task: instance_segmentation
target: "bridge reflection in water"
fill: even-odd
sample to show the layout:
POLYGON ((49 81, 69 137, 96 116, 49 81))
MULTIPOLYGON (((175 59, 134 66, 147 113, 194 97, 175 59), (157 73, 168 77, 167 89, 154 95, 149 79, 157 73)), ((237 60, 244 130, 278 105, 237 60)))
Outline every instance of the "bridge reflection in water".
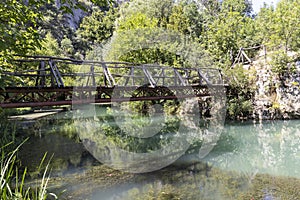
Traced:
POLYGON ((225 86, 221 70, 214 68, 178 68, 169 66, 136 64, 122 62, 109 62, 87 61, 45 56, 26 56, 12 61, 13 65, 22 70, 2 71, 1 74, 4 78, 20 78, 24 81, 17 85, 8 85, 4 88, 0 88, 0 107, 5 108, 30 107, 35 107, 65 105, 88 103, 104 103, 130 101, 173 99, 209 96, 209 88, 222 88, 225 86), (113 93, 118 94, 117 97, 112 96, 113 93))

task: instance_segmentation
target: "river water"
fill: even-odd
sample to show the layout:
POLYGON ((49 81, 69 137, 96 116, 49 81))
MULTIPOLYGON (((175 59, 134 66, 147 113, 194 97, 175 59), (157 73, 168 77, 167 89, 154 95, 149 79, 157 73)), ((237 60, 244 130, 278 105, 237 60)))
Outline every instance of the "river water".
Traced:
MULTIPOLYGON (((153 172, 143 173, 128 173, 113 169, 102 164, 86 148, 77 134, 77 130, 70 119, 72 114, 64 112, 43 120, 38 120, 32 129, 28 128, 27 132, 31 132, 30 139, 23 146, 20 153, 22 165, 27 166, 31 169, 36 169, 46 151, 48 160, 52 155, 50 162, 51 170, 49 185, 49 190, 54 192, 64 199, 93 199, 97 200, 122 199, 269 199, 300 199, 300 120, 282 121, 266 121, 262 123, 256 123, 251 121, 243 122, 227 122, 220 137, 211 152, 203 158, 199 158, 198 153, 191 148, 173 164, 153 172)), ((28 180, 29 185, 34 183, 41 177, 33 170, 29 172, 32 179, 28 180)))

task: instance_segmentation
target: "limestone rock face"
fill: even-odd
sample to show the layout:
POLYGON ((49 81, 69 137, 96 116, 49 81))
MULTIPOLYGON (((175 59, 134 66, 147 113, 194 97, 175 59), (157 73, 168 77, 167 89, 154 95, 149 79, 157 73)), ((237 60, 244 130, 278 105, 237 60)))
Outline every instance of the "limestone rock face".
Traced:
POLYGON ((257 72, 256 93, 255 93, 253 117, 260 119, 291 119, 300 118, 300 63, 296 63, 296 71, 290 71, 279 77, 271 71, 271 65, 256 64, 255 67, 257 72))

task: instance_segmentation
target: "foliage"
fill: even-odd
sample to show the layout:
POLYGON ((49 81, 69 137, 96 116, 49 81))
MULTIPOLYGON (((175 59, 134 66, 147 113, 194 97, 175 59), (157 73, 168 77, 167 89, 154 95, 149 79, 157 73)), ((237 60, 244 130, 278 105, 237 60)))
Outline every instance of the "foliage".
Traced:
MULTIPOLYGON (((41 39, 39 29, 42 23, 48 20, 44 18, 44 10, 48 11, 47 6, 57 7, 53 9, 57 14, 65 15, 68 14, 73 14, 75 9, 85 9, 81 2, 69 0, 62 0, 59 5, 53 0, 31 1, 21 1, 9 0, 7 1, 0 1, 0 11, 2 14, 0 26, 0 62, 4 62, 10 55, 17 54, 26 54, 28 50, 32 50, 40 46, 41 39)), ((108 0, 92 0, 93 3, 102 6, 112 2, 108 0)), ((49 23, 52 25, 54 23, 49 23)))
POLYGON ((77 31, 77 39, 86 49, 82 49, 85 50, 96 44, 99 44, 104 41, 111 37, 115 28, 115 27, 114 23, 117 15, 117 10, 116 8, 112 8, 107 11, 103 11, 98 8, 94 8, 91 15, 89 16, 84 17, 81 24, 80 23, 80 27, 77 31))
POLYGON ((148 18, 145 14, 138 12, 127 17, 118 19, 119 25, 111 42, 109 48, 106 60, 115 60, 131 62, 136 63, 160 63, 164 61, 163 55, 161 55, 162 50, 159 49, 164 45, 159 44, 163 42, 159 37, 163 32, 157 28, 158 22, 157 18, 148 18))
MULTIPOLYGON (((286 50, 288 50, 288 48, 295 49, 300 47, 299 39, 300 29, 298 25, 299 25, 300 13, 300 1, 298 0, 283 0, 278 3, 278 4, 276 8, 276 13, 275 17, 276 23, 276 27, 274 27, 275 31, 275 35, 279 36, 279 40, 286 50)), ((276 44, 274 40, 273 42, 276 44)))
POLYGON ((275 23, 274 18, 274 8, 273 6, 269 6, 265 4, 264 5, 260 10, 258 14, 255 19, 255 28, 257 32, 256 31, 255 37, 259 44, 268 44, 268 40, 270 40, 272 31, 273 33, 273 24, 275 23))
POLYGON ((289 71, 291 72, 293 71, 295 66, 292 64, 293 60, 291 57, 287 55, 287 53, 283 50, 278 50, 280 51, 275 51, 272 55, 271 66, 272 64, 272 71, 281 78, 283 75, 289 71))
MULTIPOLYGON (((148 27, 150 28, 135 29, 127 31, 123 31, 119 33, 115 36, 110 44, 110 48, 108 52, 106 60, 115 60, 131 62, 136 63, 155 63, 173 65, 176 60, 176 55, 172 54, 172 50, 168 49, 166 45, 169 41, 167 40, 162 40, 163 36, 168 35, 162 30, 148 27)), ((176 48, 177 43, 169 44, 169 48, 174 47, 176 48)))
POLYGON ((74 52, 74 48, 72 42, 69 38, 65 37, 64 38, 61 42, 61 49, 65 57, 73 57, 74 52))
POLYGON ((42 39, 43 38, 49 33, 59 42, 63 39, 64 35, 68 35, 73 32, 72 31, 71 27, 69 25, 69 17, 67 17, 68 14, 66 13, 53 3, 45 3, 47 4, 43 5, 40 9, 43 14, 43 18, 37 21, 37 22, 39 29, 40 38, 42 39))
POLYGON ((185 35, 190 36, 196 39, 197 38, 201 35, 203 31, 203 27, 204 19, 203 13, 200 12, 196 3, 197 2, 191 1, 193 2, 186 0, 185 1, 181 1, 177 4, 176 4, 172 7, 172 11, 168 21, 167 28, 175 31, 181 32, 180 33, 185 35))
MULTIPOLYGON (((1 147, 0 151, 1 155, 0 163, 1 167, 0 172, 0 199, 19 199, 32 200, 30 199, 37 200, 44 200, 48 198, 46 197, 52 196, 56 198, 55 194, 47 192, 47 186, 49 179, 48 175, 48 170, 49 162, 44 171, 40 185, 35 189, 28 187, 27 188, 25 184, 25 180, 27 173, 26 167, 23 172, 18 168, 17 156, 16 155, 20 148, 20 147, 26 140, 12 151, 7 150, 11 143, 6 144, 6 145, 1 147)), ((43 159, 40 166, 41 166, 44 160, 43 159)))
POLYGON ((263 43, 274 48, 274 47, 283 46, 286 52, 289 49, 294 50, 298 50, 300 46, 299 47, 299 42, 298 37, 300 33, 300 29, 298 25, 300 17, 300 0, 280 0, 275 10, 272 6, 270 7, 265 6, 259 13, 257 18, 258 36, 263 39, 263 43))
POLYGON ((153 28, 157 27, 158 23, 158 20, 155 18, 149 18, 144 14, 140 12, 138 12, 134 14, 126 17, 125 19, 121 19, 118 21, 119 25, 117 31, 118 32, 126 31, 127 30, 138 29, 149 28, 153 28))
POLYGON ((233 12, 237 12, 242 14, 244 15, 251 16, 252 8, 252 2, 249 0, 223 0, 221 6, 221 11, 233 12))
POLYGON ((105 60, 115 60, 132 62, 137 63, 155 63, 173 65, 177 63, 181 63, 180 59, 178 59, 174 49, 178 43, 175 38, 177 34, 172 32, 169 36, 169 32, 164 34, 172 11, 173 3, 171 0, 160 1, 156 0, 145 1, 135 0, 127 4, 124 4, 120 7, 119 16, 116 22, 117 24, 115 33, 110 42, 105 47, 105 60), (173 40, 174 44, 170 44, 170 36, 173 40))
POLYGON ((204 57, 207 55, 203 48, 198 44, 197 39, 201 33, 202 27, 202 16, 196 4, 188 1, 181 1, 178 3, 171 3, 167 0, 158 5, 157 0, 152 0, 148 2, 136 0, 120 8, 120 15, 117 21, 116 31, 108 44, 104 48, 105 60, 109 60, 124 61, 138 63, 154 63, 175 66, 191 66, 196 67, 205 66, 207 63, 204 57), (167 10, 164 14, 160 13, 162 10, 167 10))
MULTIPOLYGON (((58 33, 55 31, 60 30, 60 33, 56 34, 54 39, 59 39, 58 43, 64 38, 64 34, 70 33, 70 28, 65 26, 67 25, 66 20, 68 15, 72 15, 77 9, 87 10, 81 1, 63 0, 58 3, 54 0, 28 1, 21 1, 9 0, 0 2, 0 11, 2 15, 0 22, 0 70, 9 70, 12 66, 8 61, 16 54, 24 55, 28 52, 32 54, 32 51, 37 51, 36 53, 49 53, 57 55, 59 52, 51 52, 53 49, 43 50, 39 51, 40 48, 47 49, 47 40, 51 40, 50 36, 45 34, 50 33, 58 33), (46 42, 42 41, 46 35, 46 42)), ((8 83, 13 82, 15 80, 5 76, 0 76, 0 88, 8 83)), ((104 6, 110 4, 111 0, 92 0, 91 2, 99 6, 104 6)))
POLYGON ((229 78, 230 82, 229 83, 230 86, 228 90, 227 109, 227 113, 229 118, 232 119, 237 119, 246 117, 246 118, 252 113, 253 107, 252 100, 254 96, 255 87, 254 85, 256 76, 255 73, 251 72, 252 71, 248 72, 240 65, 236 65, 235 68, 227 70, 226 74, 229 78))
POLYGON ((90 47, 91 49, 92 50, 88 50, 86 53, 85 59, 90 60, 101 61, 105 60, 103 58, 103 46, 102 44, 98 44, 90 47))
POLYGON ((239 118, 243 119, 244 116, 247 119, 251 114, 253 110, 252 100, 250 99, 245 99, 245 97, 243 96, 238 97, 240 98, 233 98, 228 101, 228 109, 227 107, 229 118, 234 119, 239 119, 239 118))
POLYGON ((161 27, 166 28, 168 21, 169 18, 172 12, 172 8, 174 4, 175 3, 171 0, 162 0, 164 1, 158 0, 151 0, 147 1, 141 0, 134 0, 130 2, 122 5, 121 4, 120 11, 120 19, 122 20, 128 16, 132 16, 136 13, 141 13, 146 14, 147 18, 152 19, 156 18, 158 21, 158 26, 161 27))
POLYGON ((0 62, 4 62, 6 58, 10 55, 15 54, 22 54, 26 53, 29 49, 33 49, 40 44, 39 35, 36 29, 36 20, 42 18, 41 14, 37 12, 41 4, 32 4, 32 0, 29 5, 25 5, 22 1, 9 0, 7 1, 1 1, 0 4, 1 19, 0 28, 0 62))
POLYGON ((34 52, 35 54, 40 55, 57 56, 61 55, 62 52, 59 46, 59 45, 58 41, 54 38, 52 34, 50 32, 46 34, 45 38, 41 43, 41 47, 36 49, 34 52))
POLYGON ((229 66, 232 61, 233 57, 232 56, 237 54, 238 50, 242 47, 247 47, 255 45, 256 41, 254 39, 255 32, 254 25, 254 21, 248 14, 249 14, 247 10, 251 10, 251 6, 247 2, 241 1, 234 1, 235 3, 231 1, 223 1, 221 9, 217 16, 212 19, 206 26, 206 30, 201 37, 201 41, 203 41, 203 45, 209 50, 210 54, 214 59, 215 61, 222 62, 225 66, 229 66))
POLYGON ((198 43, 175 31, 167 30, 155 27, 153 28, 148 27, 146 28, 142 28, 119 32, 112 37, 111 42, 106 45, 104 49, 105 51, 105 60, 109 60, 124 61, 138 63, 152 63, 182 67, 212 67, 213 64, 207 54, 207 53, 198 43))

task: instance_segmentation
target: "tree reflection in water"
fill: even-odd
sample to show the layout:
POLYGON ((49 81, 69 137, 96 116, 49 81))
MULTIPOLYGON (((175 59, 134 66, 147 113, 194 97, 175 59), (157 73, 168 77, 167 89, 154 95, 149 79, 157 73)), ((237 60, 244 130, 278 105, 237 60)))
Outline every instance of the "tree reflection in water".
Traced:
POLYGON ((214 150, 205 160, 213 163, 223 169, 256 173, 266 173, 276 175, 282 175, 287 176, 300 177, 300 124, 298 120, 292 120, 290 121, 269 121, 261 124, 243 123, 236 123, 227 125, 221 139, 220 139, 218 144, 214 150))

